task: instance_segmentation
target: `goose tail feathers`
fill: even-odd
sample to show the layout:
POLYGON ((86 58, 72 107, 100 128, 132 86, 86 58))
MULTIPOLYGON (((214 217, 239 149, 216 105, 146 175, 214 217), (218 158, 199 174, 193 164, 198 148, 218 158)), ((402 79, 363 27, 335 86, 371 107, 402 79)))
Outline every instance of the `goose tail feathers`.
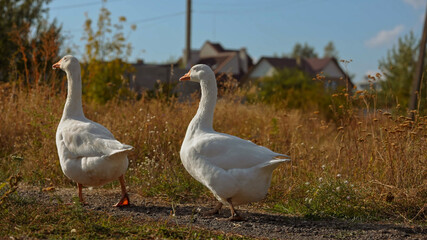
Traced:
POLYGON ((268 171, 273 171, 279 164, 290 161, 290 159, 286 159, 288 158, 284 159, 277 159, 271 160, 267 162, 263 163, 259 165, 259 168, 264 169, 268 171))
POLYGON ((125 152, 133 150, 134 147, 129 145, 123 144, 122 144, 121 148, 113 150, 110 155, 111 156, 116 154, 125 152))

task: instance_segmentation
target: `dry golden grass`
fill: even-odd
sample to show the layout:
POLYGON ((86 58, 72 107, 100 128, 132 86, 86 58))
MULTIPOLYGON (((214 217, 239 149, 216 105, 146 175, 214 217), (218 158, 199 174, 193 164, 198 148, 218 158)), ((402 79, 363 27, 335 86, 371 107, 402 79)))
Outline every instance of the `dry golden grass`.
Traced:
MULTIPOLYGON (((217 131, 232 134, 291 156, 292 161, 279 167, 274 174, 269 196, 261 205, 278 211, 324 217, 333 216, 354 218, 394 216, 407 221, 425 219, 427 192, 426 184, 427 148, 427 117, 417 116, 416 121, 377 110, 364 111, 356 108, 346 109, 353 114, 343 115, 333 121, 327 120, 322 113, 280 110, 261 104, 241 104, 228 95, 218 101, 214 119, 214 127, 217 131)), ((179 201, 193 201, 197 198, 212 197, 207 190, 187 174, 180 161, 179 150, 188 124, 196 111, 198 101, 188 102, 143 99, 139 101, 118 102, 112 101, 104 105, 83 105, 87 117, 107 127, 119 141, 134 146, 135 150, 129 154, 130 164, 126 177, 129 186, 144 195, 155 195, 179 201)), ((0 91, 0 181, 19 172, 27 182, 42 186, 70 186, 71 182, 61 173, 55 145, 56 127, 60 120, 66 93, 53 94, 50 87, 39 86, 37 90, 22 91, 5 84, 0 91)))

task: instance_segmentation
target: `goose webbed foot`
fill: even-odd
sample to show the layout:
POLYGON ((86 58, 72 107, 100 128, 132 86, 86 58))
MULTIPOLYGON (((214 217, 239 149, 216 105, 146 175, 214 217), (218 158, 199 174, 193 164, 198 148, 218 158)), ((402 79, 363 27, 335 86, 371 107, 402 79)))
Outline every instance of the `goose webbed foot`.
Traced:
POLYGON ((220 201, 215 207, 215 208, 209 211, 203 213, 203 216, 211 216, 219 213, 221 208, 222 208, 223 205, 220 201))
POLYGON ((230 209, 231 213, 231 216, 227 219, 230 221, 242 221, 245 219, 241 217, 234 208, 234 206, 233 206, 231 198, 229 198, 228 200, 227 198, 227 203, 228 201, 230 209))
POLYGON ((129 197, 127 193, 124 195, 123 195, 120 201, 113 206, 115 207, 119 207, 128 206, 130 203, 129 197))
POLYGON ((126 190, 126 187, 123 175, 119 177, 119 181, 121 186, 122 196, 121 200, 116 204, 113 206, 118 207, 128 206, 130 203, 129 197, 126 190))
POLYGON ((231 221, 244 221, 244 218, 240 216, 240 215, 235 212, 235 214, 229 217, 228 220, 231 221))

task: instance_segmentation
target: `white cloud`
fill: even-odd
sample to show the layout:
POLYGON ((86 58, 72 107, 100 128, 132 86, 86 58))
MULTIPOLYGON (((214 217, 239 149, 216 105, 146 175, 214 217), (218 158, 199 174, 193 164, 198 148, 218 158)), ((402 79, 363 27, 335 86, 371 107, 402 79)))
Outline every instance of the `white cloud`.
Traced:
POLYGON ((365 44, 369 47, 375 47, 383 45, 391 42, 397 38, 399 34, 403 31, 404 27, 404 25, 399 25, 397 26, 391 30, 381 30, 381 31, 377 33, 377 35, 370 39, 365 42, 365 44))
POLYGON ((426 2, 426 0, 403 0, 405 3, 410 5, 414 8, 417 9, 425 6, 426 2))

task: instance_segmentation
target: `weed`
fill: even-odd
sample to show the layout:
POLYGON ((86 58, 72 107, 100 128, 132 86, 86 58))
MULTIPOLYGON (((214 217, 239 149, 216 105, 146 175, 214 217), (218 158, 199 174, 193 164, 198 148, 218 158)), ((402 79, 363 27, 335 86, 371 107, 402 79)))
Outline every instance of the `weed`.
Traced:
POLYGON ((171 225, 166 223, 140 222, 137 224, 129 218, 120 218, 86 210, 78 204, 74 205, 68 205, 53 202, 48 206, 40 205, 40 203, 34 199, 21 198, 15 195, 8 200, 9 207, 0 209, 0 238, 31 238, 44 239, 48 238, 53 239, 59 238, 64 239, 125 239, 202 239, 250 239, 248 238, 219 233, 187 227, 182 227, 171 225))
MULTIPOLYGON (((388 216, 407 221, 426 219, 424 207, 426 195, 425 179, 427 152, 427 117, 417 114, 414 121, 405 117, 396 115, 390 110, 376 109, 372 103, 375 97, 368 97, 368 93, 359 93, 347 97, 345 92, 337 94, 337 101, 353 101, 353 103, 339 103, 347 107, 337 109, 344 112, 329 120, 322 112, 278 109, 261 103, 246 104, 237 102, 235 96, 224 95, 218 102, 214 118, 214 128, 218 131, 238 136, 292 157, 292 162, 281 165, 274 173, 268 199, 264 203, 271 206, 277 203, 290 212, 320 217, 375 218, 388 216), (356 187, 345 186, 343 180, 336 179, 337 173, 356 187), (330 184, 316 185, 319 177, 330 184), (304 201, 307 197, 312 199, 309 205, 304 201), (339 194, 333 190, 338 187, 342 190, 339 194), (310 188, 306 187, 305 182, 311 182, 310 188), (322 167, 327 166, 327 175, 322 167), (360 110, 363 102, 365 110, 360 110), (325 199, 329 204, 322 204, 325 199)), ((197 108, 197 102, 180 102, 175 99, 151 99, 143 97, 139 100, 127 101, 111 101, 104 105, 84 104, 85 116, 109 128, 118 140, 136 148, 129 154, 130 164, 125 177, 130 186, 142 195, 163 197, 176 202, 186 202, 201 199, 212 198, 209 191, 191 177, 182 166, 179 155, 179 151, 187 127, 197 108)), ((0 89, 0 111, 4 114, 0 114, 0 178, 4 179, 21 171, 23 181, 43 187, 62 187, 74 184, 63 175, 58 161, 54 137, 63 107, 65 93, 52 94, 50 86, 40 84, 38 89, 30 92, 4 85, 0 89)), ((104 187, 118 187, 116 182, 104 187)))

